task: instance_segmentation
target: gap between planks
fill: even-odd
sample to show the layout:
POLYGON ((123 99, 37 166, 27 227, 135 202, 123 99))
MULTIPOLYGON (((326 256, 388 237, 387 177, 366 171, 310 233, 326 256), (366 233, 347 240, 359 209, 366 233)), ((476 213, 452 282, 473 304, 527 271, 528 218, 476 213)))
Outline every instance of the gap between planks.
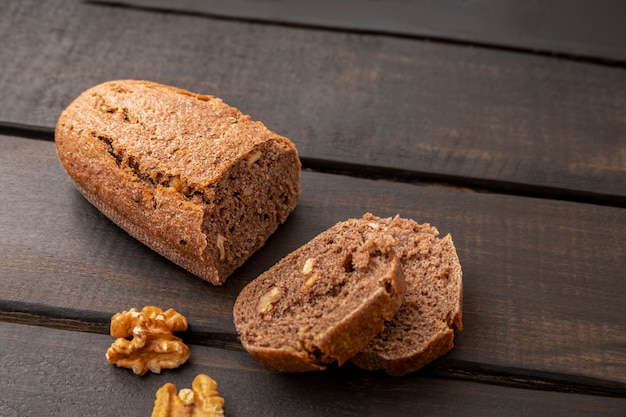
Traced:
MULTIPOLYGON (((445 356, 417 371, 426 377, 436 377, 517 388, 566 393, 619 398, 626 398, 626 384, 602 379, 516 368, 448 359, 445 356)), ((101 334, 109 334, 110 317, 76 318, 77 314, 70 312, 45 311, 41 308, 34 308, 38 313, 29 312, 29 306, 22 306, 21 311, 0 305, 0 322, 44 327, 60 330, 101 334)), ((196 332, 190 324, 190 329, 178 335, 188 344, 237 351, 245 351, 239 340, 237 335, 223 332, 196 332)), ((349 368, 353 365, 345 365, 349 368)))
MULTIPOLYGON (((387 167, 342 162, 305 157, 300 155, 303 170, 314 172, 332 174, 365 179, 390 181, 429 186, 438 186, 467 191, 510 195, 522 197, 538 198, 622 208, 626 208, 626 196, 606 194, 552 187, 486 179, 416 171, 387 167)), ((37 140, 54 141, 54 128, 36 126, 4 121, 0 121, 0 134, 5 135, 37 140)))
POLYGON ((119 1, 97 0, 86 0, 85 3, 103 7, 119 8, 149 12, 199 17, 209 19, 286 27, 290 28, 365 35, 391 37, 459 46, 517 53, 540 56, 609 67, 626 68, 626 50, 623 59, 616 59, 564 52, 546 50, 537 48, 509 45, 503 45, 483 41, 458 39, 453 37, 408 33, 379 29, 345 28, 337 26, 300 22, 295 22, 238 16, 198 11, 184 10, 153 6, 149 6, 125 3, 119 1))

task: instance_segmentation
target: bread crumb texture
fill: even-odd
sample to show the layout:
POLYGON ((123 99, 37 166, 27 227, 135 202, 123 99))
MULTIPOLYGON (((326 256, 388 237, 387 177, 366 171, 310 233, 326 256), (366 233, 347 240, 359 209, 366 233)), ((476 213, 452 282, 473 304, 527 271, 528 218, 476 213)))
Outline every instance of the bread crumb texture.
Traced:
POLYGON ((243 345, 256 358, 270 368, 283 371, 304 371, 324 369, 326 365, 336 362, 341 364, 358 352, 373 336, 381 331, 385 321, 392 318, 402 303, 405 287, 400 264, 393 250, 393 237, 360 219, 352 219, 337 224, 287 256, 244 288, 235 303, 234 320, 243 345))
POLYGON ((391 375, 403 375, 416 370, 452 349, 454 332, 462 330, 462 272, 457 254, 450 235, 440 238, 436 228, 397 216, 393 218, 381 218, 368 213, 360 219, 351 219, 337 224, 287 256, 276 265, 246 286, 236 301, 234 311, 235 323, 243 345, 253 356, 268 367, 283 371, 303 371, 324 369, 327 364, 349 360, 361 368, 372 370, 382 369, 391 375))
POLYGON ((220 99, 146 81, 121 80, 104 83, 84 92, 62 112, 56 127, 55 139, 60 160, 70 177, 85 197, 116 223, 148 246, 204 279, 218 285, 260 247, 293 210, 300 196, 300 162, 294 144, 220 99))

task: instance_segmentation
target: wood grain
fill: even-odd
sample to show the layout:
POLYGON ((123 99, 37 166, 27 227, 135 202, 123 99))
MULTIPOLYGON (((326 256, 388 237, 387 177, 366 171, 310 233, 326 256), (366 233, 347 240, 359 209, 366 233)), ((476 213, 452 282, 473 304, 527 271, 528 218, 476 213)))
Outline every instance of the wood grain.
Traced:
POLYGON ((348 165, 352 170, 384 168, 413 180, 441 181, 522 194, 540 190, 540 195, 626 206, 626 147, 626 120, 622 114, 626 104, 624 70, 544 57, 383 36, 322 31, 221 20, 182 14, 156 13, 58 0, 44 3, 29 1, 0 3, 0 14, 7 17, 0 26, 0 38, 14 47, 0 49, 0 93, 7 98, 0 102, 0 120, 52 128, 61 110, 83 90, 102 81, 119 78, 144 78, 218 96, 293 140, 305 160, 348 165))
POLYGON ((220 395, 225 399, 225 411, 227 416, 412 416, 427 415, 450 416, 466 415, 499 416, 513 411, 515 415, 532 417, 562 415, 573 416, 622 416, 626 408, 626 399, 528 390, 413 375, 399 379, 362 371, 352 368, 310 374, 282 374, 266 370, 245 353, 190 345, 191 355, 189 362, 178 369, 164 371, 159 375, 134 376, 129 370, 116 367, 107 363, 104 353, 113 339, 107 336, 4 323, 0 322, 0 378, 3 382, 3 394, 0 398, 0 415, 7 417, 31 415, 84 415, 95 416, 127 415, 148 416, 151 411, 156 390, 168 381, 180 388, 190 387, 192 379, 199 373, 208 374, 218 382, 220 395))
POLYGON ((626 281, 622 280, 626 260, 623 256, 623 237, 626 232, 626 211, 616 208, 470 192, 303 172, 303 196, 294 213, 261 250, 239 269, 222 288, 213 287, 175 266, 125 234, 93 208, 76 191, 57 161, 53 143, 19 138, 0 137, 0 213, 1 252, 0 273, 4 285, 0 305, 6 320, 11 313, 92 322, 98 330, 114 312, 150 304, 176 308, 189 318, 192 335, 198 343, 239 349, 232 319, 232 308, 235 298, 243 286, 282 257, 334 223, 370 211, 381 216, 400 215, 436 225, 442 233, 452 233, 464 270, 464 330, 456 339, 456 347, 442 362, 478 363, 502 369, 527 369, 562 375, 566 383, 585 384, 585 377, 609 381, 606 389, 626 395, 626 323, 626 305, 617 301, 616 295, 626 293, 626 281))
POLYGON ((202 371, 218 380, 228 416, 522 415, 623 416, 626 412, 626 295, 624 240, 626 233, 626 76, 626 3, 620 0, 547 2, 427 0, 270 1, 122 0, 118 3, 99 1, 0 1, 0 164, 0 415, 149 415, 156 389, 168 381, 185 388, 202 371), (221 287, 212 287, 141 245, 94 209, 74 188, 58 162, 51 136, 59 113, 78 93, 95 84, 115 78, 143 78, 218 96, 295 141, 305 165, 302 198, 295 212, 261 249, 221 287), (453 237, 464 269, 464 331, 456 336, 454 350, 421 370, 399 379, 349 365, 306 375, 273 373, 252 359, 242 348, 232 322, 232 305, 241 288, 278 260, 336 222, 368 211, 382 216, 401 215, 432 224, 453 237), (179 369, 141 377, 108 364, 103 356, 112 339, 107 333, 112 313, 149 304, 178 309, 189 319, 190 329, 182 335, 193 351, 190 362, 179 369))
POLYGON ((430 0, 413 1, 397 0, 381 2, 362 0, 352 0, 339 2, 328 0, 299 0, 286 2, 238 0, 229 2, 198 0, 186 0, 174 2, 163 0, 122 0, 114 3, 159 10, 204 14, 216 17, 318 27, 350 31, 361 31, 431 39, 435 40, 505 48, 601 61, 612 63, 626 63, 626 3, 619 0, 604 0, 591 5, 586 1, 515 2, 510 0, 469 2, 460 0, 448 1, 444 4, 430 0))

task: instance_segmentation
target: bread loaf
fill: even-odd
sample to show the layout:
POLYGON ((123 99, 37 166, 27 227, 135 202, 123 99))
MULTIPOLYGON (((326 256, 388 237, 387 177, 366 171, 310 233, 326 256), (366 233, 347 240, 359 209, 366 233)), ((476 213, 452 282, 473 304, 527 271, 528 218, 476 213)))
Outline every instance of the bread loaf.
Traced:
POLYGON ((209 282, 219 285, 256 250, 260 247, 293 210, 300 195, 300 162, 294 144, 216 98, 146 81, 121 80, 104 83, 84 92, 61 113, 56 127, 55 138, 59 159, 75 185, 87 199, 107 216, 133 236, 169 259, 209 282))
POLYGON ((351 358, 351 362, 364 369, 383 369, 391 375, 402 375, 416 370, 452 349, 455 330, 462 331, 462 310, 463 290, 461 266, 452 240, 449 234, 439 239, 437 229, 427 224, 418 224, 412 220, 398 217, 383 219, 367 214, 364 218, 379 225, 390 233, 395 241, 395 250, 401 261, 407 289, 403 304, 393 319, 386 325, 384 330, 370 341, 358 354, 351 358))
POLYGON ((337 224, 290 254, 246 286, 239 295, 234 306, 234 321, 243 345, 251 355, 270 368, 281 371, 304 371, 319 370, 336 361, 341 365, 360 350, 373 337, 383 329, 384 322, 392 318, 402 303, 405 288, 400 263, 393 250, 394 239, 376 223, 361 219, 353 219, 337 224))

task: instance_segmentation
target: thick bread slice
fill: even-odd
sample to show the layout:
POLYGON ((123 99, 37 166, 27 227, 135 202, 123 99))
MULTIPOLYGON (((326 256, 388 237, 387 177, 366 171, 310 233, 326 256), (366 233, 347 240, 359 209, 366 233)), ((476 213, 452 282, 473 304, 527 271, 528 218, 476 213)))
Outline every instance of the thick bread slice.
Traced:
POLYGON ((237 298, 234 308, 234 321, 243 345, 252 356, 270 368, 281 371, 307 371, 324 369, 326 365, 336 361, 341 365, 358 351, 373 337, 383 329, 385 321, 391 319, 401 305, 405 289, 400 263, 393 250, 393 239, 377 224, 360 219, 351 219, 335 225, 290 254, 245 287, 237 298))
POLYGON ((293 210, 300 195, 300 162, 294 144, 216 98, 146 81, 121 80, 104 83, 85 91, 60 115, 56 128, 55 137, 58 154, 62 164, 77 187, 91 203, 130 234, 169 259, 215 285, 219 285, 256 250, 260 247, 293 210))
POLYGON ((391 322, 386 324, 385 330, 372 339, 368 345, 352 358, 351 362, 362 368, 371 370, 383 369, 391 375, 400 376, 416 370, 452 349, 453 345, 454 330, 462 331, 462 305, 463 291, 461 266, 450 234, 439 239, 437 229, 427 224, 418 224, 412 220, 397 217, 382 219, 369 214, 364 217, 386 228, 393 236, 396 242, 395 250, 401 260, 407 288, 404 303, 391 322))

